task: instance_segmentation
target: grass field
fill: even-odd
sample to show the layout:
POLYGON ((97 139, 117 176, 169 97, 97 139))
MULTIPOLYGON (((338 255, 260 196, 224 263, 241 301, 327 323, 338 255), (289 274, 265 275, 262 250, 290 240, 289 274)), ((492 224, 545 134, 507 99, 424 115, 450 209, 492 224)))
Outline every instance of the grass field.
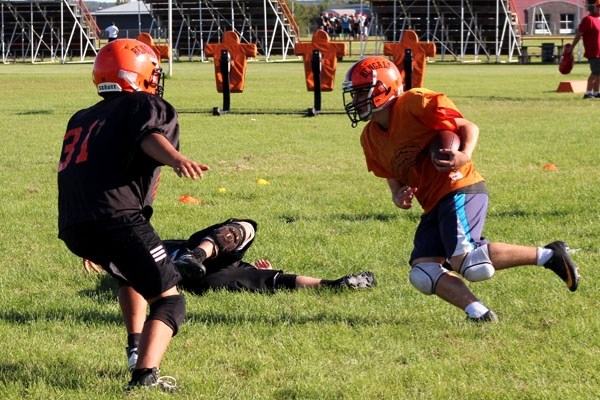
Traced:
MULTIPOLYGON (((154 225, 164 238, 183 238, 198 228, 231 217, 254 218, 261 226, 248 258, 265 257, 287 272, 330 278, 365 269, 375 272, 380 285, 371 291, 319 291, 285 292, 268 295, 213 293, 200 297, 187 295, 188 318, 163 360, 162 373, 177 377, 181 390, 173 399, 587 399, 600 397, 600 319, 598 313, 600 174, 597 170, 599 100, 581 100, 581 94, 555 93, 561 77, 555 65, 460 65, 436 63, 427 66, 426 86, 449 94, 466 117, 479 124, 482 136, 473 160, 488 182, 491 202, 485 233, 490 240, 538 246, 560 238, 571 245, 582 276, 579 290, 572 294, 552 272, 533 266, 498 272, 492 280, 470 285, 477 295, 500 315, 500 324, 476 325, 466 322, 464 313, 436 298, 420 294, 407 283, 407 260, 420 209, 402 211, 393 206, 385 182, 367 173, 358 139, 361 129, 352 129, 342 110, 341 90, 323 94, 322 115, 307 118, 301 113, 313 106, 313 94, 306 91, 302 63, 249 63, 245 93, 232 95, 230 115, 211 116, 212 108, 223 104, 215 86, 212 63, 176 63, 164 95, 180 112, 182 152, 212 167, 201 182, 179 180, 172 171, 165 170, 155 208, 154 225), (202 200, 194 206, 176 202, 185 193, 202 200), (543 170, 546 163, 556 164, 558 171, 543 170), (260 177, 270 184, 255 184, 260 177)), ((79 262, 56 237, 56 167, 66 123, 72 113, 99 100, 91 84, 91 64, 73 65, 0 65, 2 117, 0 121, 0 221, 0 396, 4 399, 121 399, 170 398, 163 393, 122 393, 128 378, 125 355, 126 336, 111 282, 106 277, 85 275, 79 262)), ((588 66, 578 63, 569 79, 587 79, 588 66)), ((351 63, 345 61, 338 66, 337 88, 351 63)))

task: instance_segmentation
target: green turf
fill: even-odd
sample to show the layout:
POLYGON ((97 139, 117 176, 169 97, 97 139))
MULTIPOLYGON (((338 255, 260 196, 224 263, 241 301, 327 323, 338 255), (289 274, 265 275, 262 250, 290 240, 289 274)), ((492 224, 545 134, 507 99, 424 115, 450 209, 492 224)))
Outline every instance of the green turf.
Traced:
MULTIPOLYGON (((420 209, 401 211, 393 205, 385 182, 367 173, 358 139, 361 129, 352 129, 342 110, 340 83, 350 62, 339 63, 335 91, 323 94, 321 115, 310 118, 301 114, 313 105, 313 93, 306 91, 302 63, 249 63, 245 93, 232 95, 230 115, 211 116, 212 107, 222 107, 222 98, 215 87, 212 63, 175 63, 164 95, 180 112, 182 152, 212 168, 202 181, 179 180, 172 171, 164 170, 153 222, 163 238, 182 238, 198 228, 231 217, 253 218, 259 222, 258 236, 248 258, 266 257, 285 271, 321 277, 334 277, 369 268, 381 283, 373 290, 358 292, 303 291, 265 295, 212 293, 202 297, 188 296, 188 320, 166 354, 161 372, 177 377, 181 390, 176 399, 592 399, 600 394, 600 343, 598 309, 600 184, 597 166, 599 100, 582 100, 580 94, 554 92, 562 79, 587 79, 588 65, 577 63, 571 76, 560 76, 556 65, 459 65, 437 62, 427 66, 426 86, 449 94, 467 118, 478 123, 482 136, 473 161, 488 181, 491 201, 485 233, 490 240, 540 246, 560 238, 573 246, 582 277, 579 290, 573 293, 551 272, 534 266, 499 272, 493 279, 470 286, 500 316, 501 324, 480 326, 467 323, 462 312, 436 298, 420 294, 407 283, 407 260, 420 209), (176 202, 185 193, 201 200, 196 206, 176 202), (548 162, 557 165, 558 171, 543 170, 548 162), (266 179, 269 185, 257 185, 257 179, 266 179)), ((112 286, 104 277, 84 275, 80 261, 56 238, 56 169, 66 122, 73 112, 98 100, 91 83, 91 64, 73 65, 1 65, 0 190, 0 393, 3 399, 71 399, 170 398, 160 393, 122 394, 126 383, 125 334, 112 286)))

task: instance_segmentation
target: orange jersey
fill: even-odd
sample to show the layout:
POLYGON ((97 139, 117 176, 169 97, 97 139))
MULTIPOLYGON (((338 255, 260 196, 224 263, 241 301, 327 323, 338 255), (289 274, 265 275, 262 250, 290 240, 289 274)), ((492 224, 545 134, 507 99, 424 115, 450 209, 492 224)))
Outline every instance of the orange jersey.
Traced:
POLYGON ((415 196, 426 214, 446 195, 458 189, 483 181, 482 177, 475 169, 471 161, 458 170, 450 173, 436 171, 428 153, 428 146, 437 131, 444 130, 458 131, 455 118, 463 118, 454 103, 444 95, 424 88, 415 88, 402 94, 391 107, 387 132, 376 123, 371 121, 364 127, 361 137, 361 142, 364 152, 368 169, 378 177, 396 179, 402 184, 418 188, 415 196))

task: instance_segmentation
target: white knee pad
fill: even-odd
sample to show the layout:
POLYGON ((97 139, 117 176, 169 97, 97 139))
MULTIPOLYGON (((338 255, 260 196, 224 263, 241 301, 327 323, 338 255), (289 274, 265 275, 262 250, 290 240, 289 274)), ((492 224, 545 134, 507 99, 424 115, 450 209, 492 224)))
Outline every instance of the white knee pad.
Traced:
POLYGON ((492 264, 489 255, 488 245, 479 247, 467 254, 462 263, 459 272, 463 276, 469 281, 474 282, 479 282, 490 278, 495 274, 495 269, 492 264))
POLYGON ((416 289, 425 294, 430 295, 434 293, 436 285, 441 276, 445 274, 448 270, 442 267, 439 263, 430 262, 416 263, 411 269, 409 273, 409 281, 416 289))

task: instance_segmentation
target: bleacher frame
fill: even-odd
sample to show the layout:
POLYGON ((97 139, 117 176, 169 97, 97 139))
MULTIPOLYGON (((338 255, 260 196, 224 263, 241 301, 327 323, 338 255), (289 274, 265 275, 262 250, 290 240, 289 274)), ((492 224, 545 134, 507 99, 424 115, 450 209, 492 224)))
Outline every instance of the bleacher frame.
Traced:
MULTIPOLYGON (((497 63, 502 55, 507 55, 510 62, 515 55, 521 55, 521 33, 514 0, 371 0, 372 25, 370 34, 395 42, 400 40, 403 32, 408 29, 416 31, 421 41, 434 42, 443 61, 446 57, 465 62, 467 58, 477 60, 483 55, 489 62, 493 57, 497 63)), ((170 0, 145 0, 157 26, 152 29, 159 34, 158 40, 171 40, 174 58, 186 57, 191 60, 196 56, 205 61, 204 44, 219 42, 226 31, 232 30, 238 33, 242 42, 256 44, 259 53, 269 62, 273 55, 280 54, 283 59, 293 54, 298 35, 298 28, 284 0, 170 0)), ((20 61, 41 62, 45 60, 65 62, 95 56, 99 47, 98 28, 91 25, 84 0, 0 0, 0 10, 2 18, 1 43, 3 63, 20 61)))
MULTIPOLYGON (((284 0, 172 0, 172 40, 175 57, 186 57, 191 60, 195 56, 205 61, 204 44, 220 42, 223 35, 226 31, 232 30, 239 34, 241 42, 256 44, 259 54, 265 57, 267 62, 276 53, 281 55, 283 59, 293 52, 298 33, 296 24, 284 0)), ((166 26, 168 19, 168 0, 144 0, 157 23, 157 30, 160 36, 159 40, 168 38, 168 30, 166 26)))
MULTIPOLYGON (((273 55, 280 54, 284 59, 293 52, 298 33, 298 28, 284 0, 172 0, 170 10, 172 31, 169 35, 169 0, 146 0, 156 25, 152 30, 159 33, 158 40, 171 39, 174 57, 198 57, 205 61, 204 44, 219 42, 226 31, 235 30, 243 42, 256 44, 259 52, 268 62, 273 55)), ((0 34, 3 63, 22 62, 40 63, 46 60, 63 63, 75 60, 84 61, 86 57, 95 56, 100 45, 98 28, 89 17, 89 12, 83 0, 0 0, 0 10, 2 22, 0 34)))
POLYGON ((416 31, 421 41, 435 43, 442 60, 448 56, 457 61, 477 60, 481 57, 498 62, 501 55, 506 55, 509 62, 514 57, 521 54, 521 34, 514 0, 373 0, 370 5, 376 28, 376 34, 383 37, 388 41, 398 42, 401 38, 403 31, 408 29, 416 31))
POLYGON ((75 60, 84 61, 86 56, 92 56, 97 53, 98 43, 97 33, 90 28, 85 22, 79 6, 67 0, 0 0, 1 27, 0 34, 2 62, 6 63, 18 61, 35 63, 44 62, 46 57, 52 62, 60 61, 62 63, 75 60))

